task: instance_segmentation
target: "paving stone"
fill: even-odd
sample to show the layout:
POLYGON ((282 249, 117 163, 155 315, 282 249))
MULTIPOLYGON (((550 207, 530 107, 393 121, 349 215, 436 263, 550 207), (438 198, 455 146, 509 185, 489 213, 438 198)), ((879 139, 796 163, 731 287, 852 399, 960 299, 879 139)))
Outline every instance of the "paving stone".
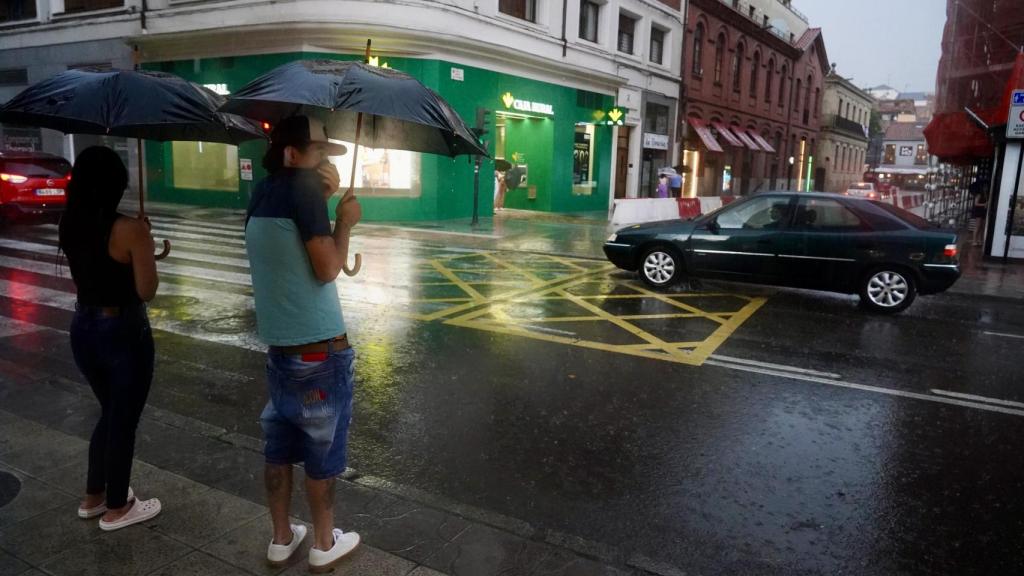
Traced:
POLYGON ((170 493, 162 499, 163 509, 160 515, 150 522, 154 530, 196 547, 201 547, 216 538, 266 513, 266 508, 235 496, 216 490, 209 490, 185 499, 175 499, 170 493))
POLYGON ((189 554, 191 549, 185 545, 141 525, 137 525, 105 534, 101 537, 69 549, 63 554, 44 563, 39 567, 44 571, 54 576, 141 576, 146 575, 175 561, 189 554))
POLYGON ((40 473, 38 479, 65 492, 79 497, 84 494, 87 480, 88 459, 86 451, 85 457, 79 458, 62 466, 40 473))
POLYGON ((1 549, 0 550, 0 574, 7 576, 17 576, 22 574, 31 569, 29 565, 1 549))
MULTIPOLYGON (((399 557, 366 545, 361 545, 334 568, 333 576, 405 576, 415 568, 414 563, 399 557)), ((284 572, 281 576, 304 576, 308 574, 308 562, 300 562, 284 572)))
POLYGON ((45 433, 34 435, 23 440, 20 447, 0 455, 0 460, 8 465, 19 469, 33 476, 38 477, 52 470, 55 464, 60 465, 70 462, 88 461, 89 443, 65 434, 49 431, 45 433))
POLYGON ((195 552, 149 574, 149 576, 246 576, 246 572, 242 571, 208 555, 201 552, 195 552))
POLYGON ((37 423, 22 418, 18 418, 5 424, 0 424, 0 459, 5 454, 26 447, 35 442, 38 437, 43 436, 54 438, 60 438, 58 434, 37 423))
POLYGON ((155 497, 160 498, 164 506, 175 506, 177 502, 182 502, 211 489, 210 487, 190 479, 139 460, 134 460, 131 483, 134 491, 144 499, 155 497))
POLYGON ((78 501, 75 497, 7 466, 0 465, 0 470, 11 473, 21 481, 20 490, 15 498, 0 509, 0 530, 26 519, 33 517, 49 510, 61 507, 72 507, 78 501))
POLYGON ((84 520, 78 517, 76 511, 78 502, 76 500, 4 528, 0 532, 0 546, 28 562, 38 565, 62 553, 69 548, 92 541, 104 534, 99 528, 96 520, 84 520))
POLYGON ((419 566, 406 576, 447 576, 442 573, 432 569, 425 566, 419 566))
MULTIPOLYGON (((270 567, 266 561, 267 547, 272 537, 272 529, 269 514, 265 514, 215 539, 202 548, 203 551, 225 562, 253 574, 270 576, 281 573, 288 567, 301 563, 305 566, 309 548, 313 539, 312 527, 307 524, 308 532, 306 539, 293 556, 288 566, 279 568, 270 567)), ((299 519, 293 519, 292 523, 301 523, 299 519)))
POLYGON ((448 544, 470 526, 466 521, 453 515, 404 500, 397 500, 377 512, 352 515, 351 530, 359 532, 366 542, 385 551, 397 554, 419 564, 448 544))
POLYGON ((489 576, 493 575, 510 576, 540 574, 555 576, 628 576, 629 572, 601 565, 567 551, 516 536, 481 525, 475 524, 422 563, 427 566, 455 576, 489 576))

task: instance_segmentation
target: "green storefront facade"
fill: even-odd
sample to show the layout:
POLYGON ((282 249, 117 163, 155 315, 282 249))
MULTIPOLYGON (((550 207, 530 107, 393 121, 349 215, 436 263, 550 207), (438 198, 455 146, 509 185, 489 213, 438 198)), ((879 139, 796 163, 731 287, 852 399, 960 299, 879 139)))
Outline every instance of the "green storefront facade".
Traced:
MULTIPOLYGON (((613 144, 612 127, 607 124, 607 112, 614 108, 614 98, 605 95, 442 61, 384 57, 382 61, 419 79, 446 99, 470 126, 479 108, 487 109, 487 133, 484 137, 493 157, 508 160, 524 174, 521 186, 506 193, 505 207, 559 213, 605 212, 608 208, 613 144)), ((361 150, 356 185, 366 220, 387 221, 439 220, 471 216, 473 203, 473 165, 467 157, 451 158, 405 152, 361 150)), ((236 147, 204 143, 146 143, 148 196, 151 200, 208 207, 245 208, 255 183, 265 175, 260 163, 266 144, 257 140, 236 147)), ((351 56, 305 52, 148 63, 145 68, 173 73, 223 92, 232 92, 259 75, 291 60, 315 58, 355 59, 351 56)), ((493 159, 483 160, 480 179, 480 215, 492 212, 495 186, 493 159)), ((344 189, 351 172, 351 156, 337 159, 344 189)))

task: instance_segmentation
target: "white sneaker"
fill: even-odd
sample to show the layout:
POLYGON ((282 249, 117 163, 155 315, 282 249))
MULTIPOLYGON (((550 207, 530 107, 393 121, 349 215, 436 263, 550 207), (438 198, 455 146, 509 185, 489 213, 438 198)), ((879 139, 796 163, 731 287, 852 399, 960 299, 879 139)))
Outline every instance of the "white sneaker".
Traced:
POLYGON ((334 539, 334 545, 330 550, 326 551, 319 550, 315 547, 311 548, 309 554, 309 568, 311 573, 325 573, 331 571, 344 557, 355 549, 360 544, 360 537, 358 533, 352 532, 345 533, 340 529, 335 528, 333 531, 334 539))
POLYGON ((286 564, 301 544, 307 534, 307 528, 303 525, 292 524, 290 527, 293 535, 291 542, 287 544, 275 544, 272 540, 268 547, 267 556, 267 560, 269 564, 276 567, 280 567, 286 564))

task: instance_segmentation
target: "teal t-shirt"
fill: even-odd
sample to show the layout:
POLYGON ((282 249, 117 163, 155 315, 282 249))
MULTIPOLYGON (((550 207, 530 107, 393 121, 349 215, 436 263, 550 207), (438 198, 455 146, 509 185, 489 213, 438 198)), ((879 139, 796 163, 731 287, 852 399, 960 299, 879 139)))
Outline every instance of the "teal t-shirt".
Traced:
POLYGON ((304 244, 314 236, 330 236, 332 232, 326 204, 321 193, 321 179, 314 170, 283 168, 256 185, 247 213, 245 235, 254 295, 258 335, 267 345, 290 346, 320 341, 344 334, 346 330, 336 286, 333 282, 322 284, 316 278, 304 244))

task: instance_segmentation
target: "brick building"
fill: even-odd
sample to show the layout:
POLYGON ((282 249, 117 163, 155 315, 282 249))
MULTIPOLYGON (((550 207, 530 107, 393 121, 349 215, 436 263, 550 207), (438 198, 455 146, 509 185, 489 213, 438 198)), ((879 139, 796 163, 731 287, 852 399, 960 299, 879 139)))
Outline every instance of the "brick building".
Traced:
POLYGON ((815 153, 818 143, 824 80, 830 69, 820 29, 806 27, 807 20, 786 2, 752 3, 716 0, 690 0, 682 72, 688 129, 683 160, 688 172, 684 193, 691 196, 742 195, 770 189, 792 188, 815 189, 815 153), (771 23, 801 21, 804 26, 780 30, 771 23), (771 11, 785 11, 789 19, 783 19, 771 11))

